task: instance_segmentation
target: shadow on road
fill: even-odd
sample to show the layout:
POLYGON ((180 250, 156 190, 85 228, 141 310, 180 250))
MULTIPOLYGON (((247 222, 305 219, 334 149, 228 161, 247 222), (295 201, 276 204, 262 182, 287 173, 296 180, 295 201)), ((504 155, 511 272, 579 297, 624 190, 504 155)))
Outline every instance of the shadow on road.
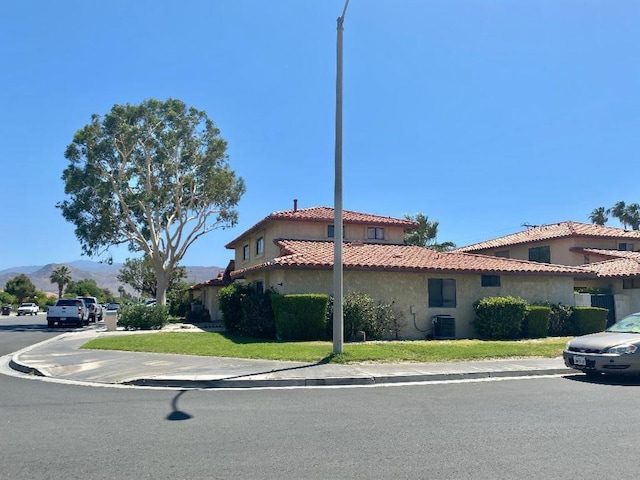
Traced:
POLYGON ((187 390, 182 390, 173 398, 172 403, 172 407, 173 411, 168 415, 167 415, 166 419, 172 421, 177 421, 188 420, 194 417, 191 415, 183 411, 179 410, 177 405, 179 397, 184 394, 187 390))
POLYGON ((569 380, 584 383, 588 383, 601 385, 618 386, 626 386, 635 387, 640 386, 640 375, 607 375, 591 376, 579 374, 569 375, 563 377, 569 380))

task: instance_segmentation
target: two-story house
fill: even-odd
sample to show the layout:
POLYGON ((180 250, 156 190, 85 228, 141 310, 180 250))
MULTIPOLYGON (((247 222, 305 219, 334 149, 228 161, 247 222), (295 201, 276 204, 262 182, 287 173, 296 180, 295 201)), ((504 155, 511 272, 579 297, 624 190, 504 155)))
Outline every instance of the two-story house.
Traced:
POLYGON ((608 307, 611 315, 610 322, 640 310, 640 231, 567 221, 554 224, 538 226, 523 231, 459 248, 456 252, 474 253, 505 258, 511 258, 578 267, 592 276, 582 275, 574 279, 575 290, 605 291, 609 294, 590 295, 591 304, 608 307))
MULTIPOLYGON (((406 325, 401 332, 403 338, 418 339, 433 335, 433 319, 437 316, 446 315, 455 320, 455 338, 473 337, 473 303, 484 296, 513 295, 532 302, 545 301, 573 304, 574 279, 594 276, 589 272, 575 267, 457 252, 438 252, 428 248, 404 244, 404 233, 416 227, 414 222, 402 219, 349 211, 343 211, 343 264, 345 293, 353 291, 367 293, 377 300, 393 304, 396 313, 406 325)), ((298 208, 295 201, 293 209, 270 214, 225 246, 235 252, 230 279, 250 282, 259 290, 272 289, 280 293, 333 293, 334 227, 334 210, 328 207, 298 208)))

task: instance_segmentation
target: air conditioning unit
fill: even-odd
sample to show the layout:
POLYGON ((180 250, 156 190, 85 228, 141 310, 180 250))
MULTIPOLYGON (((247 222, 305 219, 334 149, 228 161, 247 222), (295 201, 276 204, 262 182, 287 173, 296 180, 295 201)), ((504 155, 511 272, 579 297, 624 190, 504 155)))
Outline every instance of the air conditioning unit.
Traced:
POLYGON ((433 318, 433 325, 434 339, 440 340, 451 339, 456 339, 455 326, 455 318, 450 315, 435 315, 433 318))

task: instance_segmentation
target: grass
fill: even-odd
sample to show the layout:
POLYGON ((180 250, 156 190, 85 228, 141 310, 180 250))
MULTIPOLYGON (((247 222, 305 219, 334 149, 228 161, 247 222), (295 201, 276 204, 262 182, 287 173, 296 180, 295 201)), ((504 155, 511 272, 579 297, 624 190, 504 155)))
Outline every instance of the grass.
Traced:
POLYGON ((428 363, 526 357, 540 357, 553 358, 561 355, 568 337, 554 337, 542 339, 513 341, 454 340, 446 341, 402 341, 351 343, 344 344, 343 354, 333 355, 333 343, 320 341, 308 342, 282 342, 253 339, 212 332, 160 332, 156 333, 123 335, 98 338, 91 341, 81 347, 87 349, 181 354, 207 356, 310 362, 353 363, 382 362, 390 363, 403 362, 415 362, 428 363))

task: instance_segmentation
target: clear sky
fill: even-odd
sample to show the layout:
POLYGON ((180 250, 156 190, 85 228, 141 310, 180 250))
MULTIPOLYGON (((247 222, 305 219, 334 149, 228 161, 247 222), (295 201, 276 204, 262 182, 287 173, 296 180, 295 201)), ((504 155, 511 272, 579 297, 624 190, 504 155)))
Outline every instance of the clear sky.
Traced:
MULTIPOLYGON (((396 217, 421 212, 440 223, 438 241, 451 241, 460 246, 520 231, 524 223, 539 225, 569 220, 588 222, 592 209, 620 201, 640 203, 640 3, 636 0, 395 0, 351 0, 346 14, 344 40, 344 209, 396 217)), ((68 163, 63 154, 75 131, 119 102, 136 104, 148 98, 177 98, 209 114, 227 140, 231 167, 246 181, 247 191, 239 205, 239 225, 203 236, 191 249, 182 264, 225 267, 233 254, 223 246, 271 212, 292 208, 295 198, 300 208, 334 205, 334 154, 336 21, 345 0, 9 0, 0 2, 0 195, 1 201, 0 268, 68 262, 82 258, 79 241, 54 205, 65 197, 60 174, 68 163)), ((114 251, 115 261, 125 261, 128 251, 114 251)))

